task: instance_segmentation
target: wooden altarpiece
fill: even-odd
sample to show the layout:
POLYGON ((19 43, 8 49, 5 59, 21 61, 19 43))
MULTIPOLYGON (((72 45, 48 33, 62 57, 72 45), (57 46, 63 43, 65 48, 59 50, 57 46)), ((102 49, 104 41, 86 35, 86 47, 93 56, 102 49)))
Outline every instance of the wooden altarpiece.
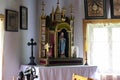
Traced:
MULTIPOLYGON (((57 4, 57 6, 55 12, 53 7, 51 14, 46 16, 44 14, 44 7, 42 7, 42 13, 40 21, 40 46, 39 50, 40 64, 43 65, 47 66, 58 65, 78 65, 76 64, 80 65, 83 64, 83 59, 81 58, 74 57, 74 58, 70 55, 72 55, 71 52, 71 48, 73 45, 73 33, 72 35, 73 31, 73 21, 74 19, 72 14, 70 18, 65 16, 64 11, 64 10, 63 8, 61 12, 59 6, 59 1, 57 4)), ((44 3, 41 4, 44 5, 44 3)))

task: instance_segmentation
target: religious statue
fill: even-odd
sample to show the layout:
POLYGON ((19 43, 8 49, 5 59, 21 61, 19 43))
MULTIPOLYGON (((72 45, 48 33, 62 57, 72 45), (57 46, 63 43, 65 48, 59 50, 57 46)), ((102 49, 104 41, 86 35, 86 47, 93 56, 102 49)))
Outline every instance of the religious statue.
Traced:
POLYGON ((76 58, 76 46, 73 50, 73 58, 76 58))
POLYGON ((46 54, 48 58, 52 57, 52 45, 49 45, 48 42, 45 46, 46 52, 46 54))
POLYGON ((61 58, 64 58, 65 56, 65 50, 66 44, 66 40, 64 36, 64 33, 62 32, 60 33, 59 42, 59 53, 61 58))
POLYGON ((49 47, 50 47, 48 43, 45 45, 46 52, 48 53, 49 51, 49 47))

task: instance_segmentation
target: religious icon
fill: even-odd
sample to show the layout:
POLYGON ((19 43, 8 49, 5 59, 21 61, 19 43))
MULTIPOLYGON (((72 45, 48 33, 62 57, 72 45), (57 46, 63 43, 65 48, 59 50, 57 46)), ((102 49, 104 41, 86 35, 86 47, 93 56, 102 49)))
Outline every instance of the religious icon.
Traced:
POLYGON ((85 18, 88 19, 103 19, 107 17, 106 10, 106 0, 84 0, 85 10, 85 18))
POLYGON ((71 49, 71 56, 72 58, 76 58, 77 56, 77 52, 78 54, 77 49, 77 47, 76 46, 72 46, 71 49))
POLYGON ((63 58, 68 57, 68 51, 67 46, 68 48, 68 42, 67 44, 68 40, 68 35, 65 29, 62 29, 58 34, 58 57, 63 58))
POLYGON ((114 18, 119 19, 120 17, 120 0, 110 0, 111 12, 111 18, 113 18, 116 19, 114 18))
POLYGON ((48 43, 45 45, 46 52, 48 53, 49 51, 49 47, 50 47, 48 43))
POLYGON ((49 58, 52 57, 52 48, 53 46, 52 45, 47 43, 44 47, 45 47, 46 51, 47 58, 48 56, 49 58))
POLYGON ((32 42, 28 42, 27 45, 30 46, 31 46, 31 52, 30 63, 27 65, 36 65, 36 63, 34 61, 35 57, 33 55, 33 46, 37 45, 36 41, 35 43, 33 38, 32 37, 30 41, 32 42))
POLYGON ((76 58, 76 46, 73 50, 73 58, 76 58))

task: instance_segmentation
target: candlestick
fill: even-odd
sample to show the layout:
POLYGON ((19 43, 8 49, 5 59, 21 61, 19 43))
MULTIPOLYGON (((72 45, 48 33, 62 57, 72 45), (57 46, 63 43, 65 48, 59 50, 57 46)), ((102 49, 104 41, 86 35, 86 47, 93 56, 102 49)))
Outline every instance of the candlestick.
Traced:
POLYGON ((87 51, 85 52, 86 54, 86 58, 85 61, 86 59, 85 65, 88 65, 87 58, 87 51))
POLYGON ((85 52, 87 52, 88 48, 87 39, 85 42, 85 52))

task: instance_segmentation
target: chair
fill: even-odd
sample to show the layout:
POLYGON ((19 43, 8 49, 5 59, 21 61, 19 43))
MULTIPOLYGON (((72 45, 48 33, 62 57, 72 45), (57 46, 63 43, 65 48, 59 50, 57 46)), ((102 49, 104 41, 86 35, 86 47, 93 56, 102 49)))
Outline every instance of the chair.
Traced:
POLYGON ((72 78, 72 80, 94 80, 92 78, 88 78, 83 76, 77 75, 73 73, 72 78))

